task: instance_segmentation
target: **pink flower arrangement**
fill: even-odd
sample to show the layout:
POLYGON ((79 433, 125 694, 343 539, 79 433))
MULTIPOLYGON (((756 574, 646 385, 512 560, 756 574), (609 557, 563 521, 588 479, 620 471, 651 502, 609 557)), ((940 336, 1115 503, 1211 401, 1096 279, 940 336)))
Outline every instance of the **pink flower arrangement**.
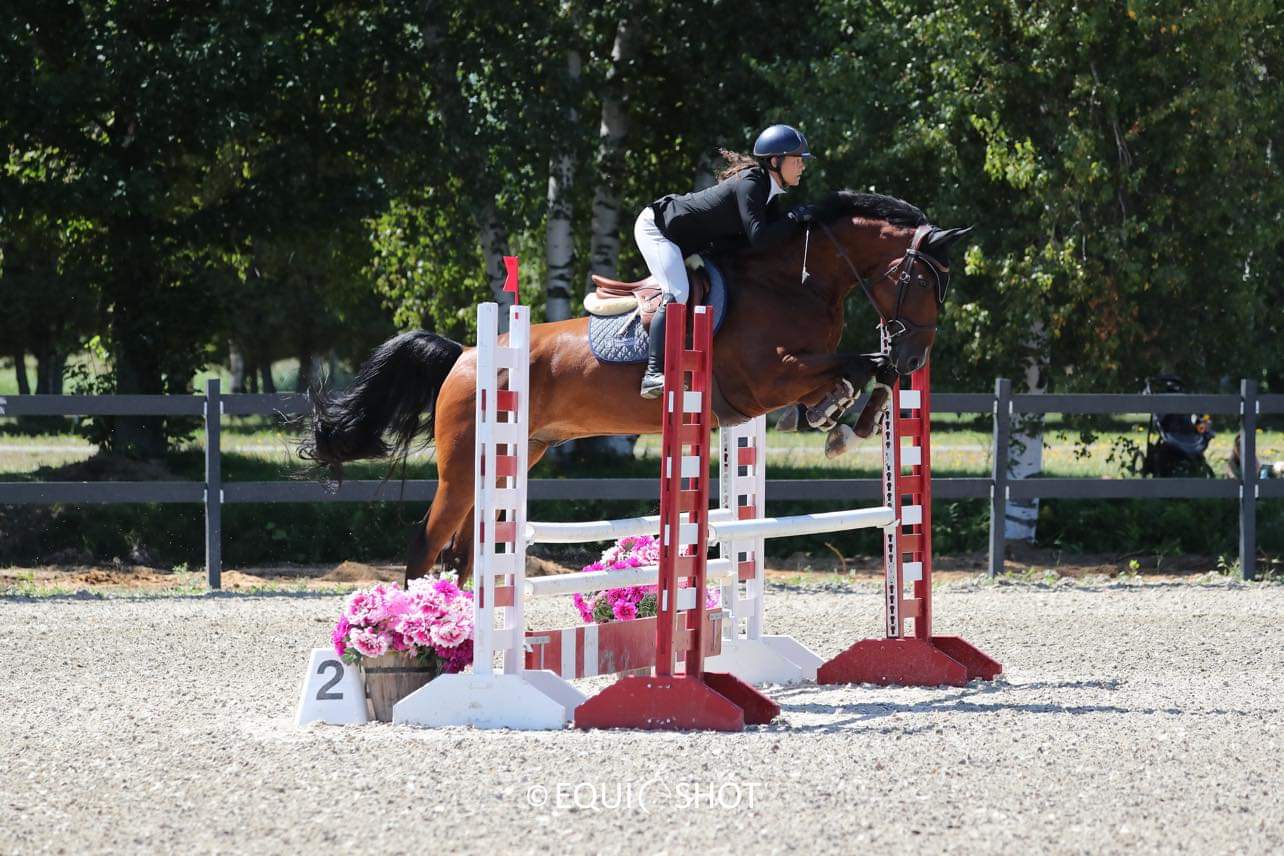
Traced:
POLYGON ((368 589, 355 591, 348 598, 330 639, 337 654, 348 663, 357 664, 364 658, 380 657, 390 652, 408 653, 434 669, 436 674, 460 672, 472 663, 474 628, 472 593, 459 588, 455 574, 444 574, 412 580, 404 591, 397 583, 380 583, 368 589))
MULTIPOLYGON (((629 586, 598 591, 587 596, 577 592, 573 597, 574 604, 584 623, 606 623, 612 621, 623 621, 656 616, 658 602, 656 586, 629 586)), ((599 560, 583 567, 581 571, 618 571, 659 563, 660 545, 657 537, 647 536, 627 536, 603 552, 599 560)), ((706 591, 706 608, 718 607, 720 600, 718 588, 709 587, 706 591)))

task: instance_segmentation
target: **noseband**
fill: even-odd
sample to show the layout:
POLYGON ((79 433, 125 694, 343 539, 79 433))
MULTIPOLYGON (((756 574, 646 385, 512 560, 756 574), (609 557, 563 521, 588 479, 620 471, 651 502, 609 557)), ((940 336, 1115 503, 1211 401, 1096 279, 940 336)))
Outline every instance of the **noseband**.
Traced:
POLYGON ((918 284, 927 287, 928 283, 925 276, 914 276, 912 272, 917 261, 923 263, 934 276, 938 308, 944 305, 950 281, 950 269, 919 248, 921 243, 932 230, 930 225, 919 225, 908 249, 881 277, 871 283, 861 275, 844 248, 834 235, 828 224, 819 223, 833 244, 839 257, 845 262, 878 314, 887 333, 889 346, 900 336, 925 331, 935 332, 935 325, 919 325, 900 316, 907 290, 911 285, 918 284), (889 278, 896 281, 897 292, 894 314, 889 320, 874 299, 873 288, 889 278))

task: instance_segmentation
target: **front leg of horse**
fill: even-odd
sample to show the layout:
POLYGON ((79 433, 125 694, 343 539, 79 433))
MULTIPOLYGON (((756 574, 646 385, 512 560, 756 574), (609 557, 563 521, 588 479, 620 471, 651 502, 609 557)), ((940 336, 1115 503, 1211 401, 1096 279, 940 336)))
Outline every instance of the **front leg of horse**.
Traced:
POLYGON ((833 358, 835 379, 831 373, 820 386, 802 399, 809 406, 804 417, 812 427, 828 431, 825 447, 826 456, 831 459, 842 455, 854 446, 858 439, 870 436, 887 397, 887 385, 895 375, 886 358, 880 354, 834 354, 833 358), (872 378, 876 384, 859 418, 855 429, 838 421, 856 401, 860 393, 872 378))
POLYGON ((890 362, 883 360, 876 367, 874 375, 874 385, 870 395, 857 419, 853 429, 855 436, 863 439, 871 436, 877 424, 878 419, 890 395, 891 386, 897 381, 897 375, 890 362))
POLYGON ((835 366, 828 374, 823 384, 801 400, 809 405, 805 415, 808 422, 814 429, 831 430, 836 426, 840 417, 848 410, 875 372, 881 358, 877 355, 855 354, 834 354, 835 366))
POLYGON ((882 359, 875 368, 873 380, 873 388, 853 426, 838 424, 829 430, 826 440, 825 449, 826 457, 831 459, 841 456, 854 447, 858 440, 867 438, 873 434, 889 397, 891 386, 896 381, 896 373, 888 361, 882 359))
POLYGON ((865 354, 811 353, 789 353, 784 349, 777 349, 781 374, 777 385, 788 390, 791 403, 800 402, 814 408, 845 378, 856 389, 862 389, 874 369, 865 354))

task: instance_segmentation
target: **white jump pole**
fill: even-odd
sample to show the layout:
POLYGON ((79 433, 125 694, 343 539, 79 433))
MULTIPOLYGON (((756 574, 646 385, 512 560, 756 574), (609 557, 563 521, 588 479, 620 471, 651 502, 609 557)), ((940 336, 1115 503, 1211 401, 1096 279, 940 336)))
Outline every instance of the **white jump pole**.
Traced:
MULTIPOLYGON (((527 522, 526 529, 526 543, 587 543, 601 541, 615 541, 625 537, 658 534, 660 518, 657 514, 643 517, 581 522, 527 522)), ((711 523, 728 522, 736 519, 733 511, 724 509, 711 509, 709 517, 711 523)))

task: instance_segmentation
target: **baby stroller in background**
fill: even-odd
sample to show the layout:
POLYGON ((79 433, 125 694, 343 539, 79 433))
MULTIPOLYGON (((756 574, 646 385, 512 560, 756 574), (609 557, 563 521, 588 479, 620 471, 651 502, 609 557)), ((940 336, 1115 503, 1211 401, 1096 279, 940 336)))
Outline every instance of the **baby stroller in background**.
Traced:
MULTIPOLYGON (((1203 455, 1214 435, 1209 414, 1167 413, 1151 415, 1148 425, 1145 457, 1142 469, 1143 475, 1158 477, 1184 476, 1213 477, 1214 473, 1203 455)), ((1184 386, 1176 376, 1164 375, 1146 379, 1143 394, 1186 393, 1184 386)))

